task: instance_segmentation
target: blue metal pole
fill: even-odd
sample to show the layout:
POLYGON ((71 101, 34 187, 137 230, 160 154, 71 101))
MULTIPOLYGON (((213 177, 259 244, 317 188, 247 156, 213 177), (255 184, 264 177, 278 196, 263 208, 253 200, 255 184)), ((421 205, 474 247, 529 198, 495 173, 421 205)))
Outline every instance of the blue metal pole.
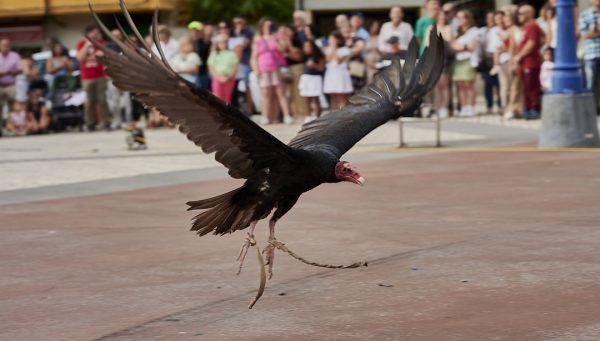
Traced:
POLYGON ((557 24, 557 46, 555 52, 554 75, 552 79, 552 93, 580 93, 584 91, 583 83, 583 79, 580 72, 580 64, 577 58, 577 44, 575 31, 574 4, 575 0, 557 0, 556 6, 557 24))

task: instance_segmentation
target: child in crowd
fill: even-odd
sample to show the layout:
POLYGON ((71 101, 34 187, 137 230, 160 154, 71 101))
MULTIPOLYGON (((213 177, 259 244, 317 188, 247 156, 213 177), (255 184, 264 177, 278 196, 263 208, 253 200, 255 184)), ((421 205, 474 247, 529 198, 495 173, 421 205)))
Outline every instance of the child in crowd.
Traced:
POLYGON ((23 102, 14 100, 10 102, 11 111, 10 111, 6 127, 9 132, 14 135, 21 136, 36 133, 39 129, 39 128, 32 113, 28 113, 23 102))
POLYGON ((306 40, 303 45, 303 52, 305 59, 304 71, 301 77, 300 76, 298 87, 300 95, 305 98, 305 111, 307 115, 304 120, 305 124, 319 117, 321 113, 321 109, 319 99, 323 92, 323 79, 322 75, 325 69, 325 57, 320 48, 319 49, 313 40, 306 40))
POLYGON ((28 114, 31 113, 39 129, 38 129, 40 133, 45 133, 48 129, 51 123, 51 118, 50 113, 44 102, 43 93, 42 89, 34 89, 30 91, 30 92, 26 110, 28 114))
POLYGON ((178 73, 183 78, 189 82, 195 84, 196 82, 201 64, 200 58, 196 52, 195 53, 193 43, 189 37, 183 37, 179 39, 179 53, 177 54, 170 60, 170 64, 174 71, 178 73))
POLYGON ((339 31, 336 31, 329 36, 329 45, 326 50, 326 61, 327 61, 323 88, 325 93, 330 95, 331 102, 330 109, 334 111, 344 107, 349 103, 348 98, 353 91, 353 87, 348 65, 350 57, 350 50, 345 44, 345 40, 343 36, 339 31))
POLYGON ((544 61, 541 66, 540 77, 540 82, 542 86, 543 91, 552 91, 552 78, 554 70, 554 50, 551 46, 544 49, 543 54, 544 61))
POLYGON ((215 44, 214 48, 209 57, 207 63, 212 80, 212 90, 215 95, 222 100, 227 103, 231 102, 233 92, 236 82, 235 77, 237 72, 239 61, 234 51, 228 49, 228 34, 222 33, 217 36, 217 40, 215 44))

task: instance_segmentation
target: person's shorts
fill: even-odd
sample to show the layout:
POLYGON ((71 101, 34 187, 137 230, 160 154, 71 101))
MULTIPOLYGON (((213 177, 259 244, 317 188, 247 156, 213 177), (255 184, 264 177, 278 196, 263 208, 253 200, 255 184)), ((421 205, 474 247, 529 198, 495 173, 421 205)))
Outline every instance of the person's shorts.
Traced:
POLYGON ((259 84, 261 88, 266 87, 279 85, 281 82, 281 78, 280 74, 278 70, 274 71, 268 72, 261 72, 259 76, 259 84))
POLYGON ((471 61, 468 59, 460 61, 455 61, 453 71, 453 81, 474 81, 477 75, 476 73, 476 69, 471 65, 471 61))

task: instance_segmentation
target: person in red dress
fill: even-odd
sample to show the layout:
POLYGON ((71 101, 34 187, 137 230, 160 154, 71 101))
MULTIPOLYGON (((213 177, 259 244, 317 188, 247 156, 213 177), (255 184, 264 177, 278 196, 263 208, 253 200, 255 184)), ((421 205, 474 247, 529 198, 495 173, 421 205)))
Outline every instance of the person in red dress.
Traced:
MULTIPOLYGON (((81 79, 82 85, 86 94, 86 100, 84 108, 84 123, 87 130, 93 130, 97 127, 101 129, 110 129, 110 115, 106 98, 107 84, 107 80, 104 71, 104 67, 96 57, 102 52, 94 46, 88 39, 85 38, 78 42, 76 49, 77 53, 76 56, 80 63, 81 79)), ((85 34, 101 44, 105 45, 100 29, 96 26, 88 26, 85 30, 85 34)))
POLYGON ((514 63, 520 66, 522 78, 522 91, 524 95, 524 111, 521 116, 526 119, 536 119, 540 117, 541 107, 541 95, 540 72, 543 61, 541 50, 545 40, 545 34, 538 25, 535 20, 535 11, 533 7, 529 5, 524 5, 519 7, 518 14, 519 22, 522 24, 523 38, 517 49, 517 53, 514 58, 514 63))

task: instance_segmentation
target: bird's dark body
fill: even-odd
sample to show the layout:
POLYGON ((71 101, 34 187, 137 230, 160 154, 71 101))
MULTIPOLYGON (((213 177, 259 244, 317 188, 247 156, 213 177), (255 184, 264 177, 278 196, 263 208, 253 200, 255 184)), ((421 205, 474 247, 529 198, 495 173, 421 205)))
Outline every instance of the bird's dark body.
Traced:
MULTIPOLYGON (((335 155, 322 150, 308 150, 301 148, 293 148, 295 162, 271 169, 266 169, 259 176, 247 180, 243 186, 232 192, 232 196, 218 197, 197 201, 188 202, 189 210, 200 209, 207 209, 206 202, 218 198, 210 203, 210 210, 204 212, 196 217, 196 221, 192 229, 197 230, 200 235, 213 231, 217 234, 229 233, 248 227, 252 221, 264 219, 276 208, 273 219, 278 220, 294 206, 301 194, 307 192, 324 183, 333 183, 341 181, 335 177, 335 166, 339 160, 335 155), (229 211, 228 216, 234 217, 252 212, 245 218, 241 218, 239 223, 231 225, 225 220, 221 221, 220 217, 226 216, 225 211, 229 211), (217 210, 224 214, 215 215, 215 221, 205 218, 212 218, 211 210, 217 210), (220 229, 221 225, 226 228, 220 229), (290 178, 289 174, 294 174, 290 178)), ((232 222, 236 222, 235 217, 232 222)))
POLYGON ((200 147, 204 153, 215 153, 215 159, 229 169, 230 177, 247 180, 241 187, 212 198, 188 202, 189 210, 203 210, 194 219, 192 230, 203 236, 208 233, 223 234, 243 229, 261 219, 265 218, 275 209, 272 219, 276 221, 294 206, 301 194, 325 183, 348 181, 362 184, 363 178, 349 178, 337 173, 338 164, 344 166, 340 159, 352 146, 377 127, 405 113, 412 112, 420 105, 422 97, 433 88, 443 70, 444 42, 435 29, 431 30, 429 42, 420 59, 416 40, 411 41, 403 65, 399 58, 392 60, 392 64, 380 72, 371 83, 351 98, 352 105, 322 116, 303 126, 300 132, 287 145, 278 140, 236 109, 226 104, 204 89, 198 89, 180 77, 167 63, 158 38, 158 11, 154 17, 151 31, 158 56, 146 43, 121 0, 120 4, 124 17, 134 34, 144 46, 137 49, 117 19, 117 25, 126 42, 115 39, 90 6, 93 17, 103 33, 121 49, 122 53, 117 53, 97 41, 90 40, 104 55, 99 57, 115 85, 122 90, 136 93, 136 98, 146 105, 157 109, 171 120, 188 139, 200 147))

